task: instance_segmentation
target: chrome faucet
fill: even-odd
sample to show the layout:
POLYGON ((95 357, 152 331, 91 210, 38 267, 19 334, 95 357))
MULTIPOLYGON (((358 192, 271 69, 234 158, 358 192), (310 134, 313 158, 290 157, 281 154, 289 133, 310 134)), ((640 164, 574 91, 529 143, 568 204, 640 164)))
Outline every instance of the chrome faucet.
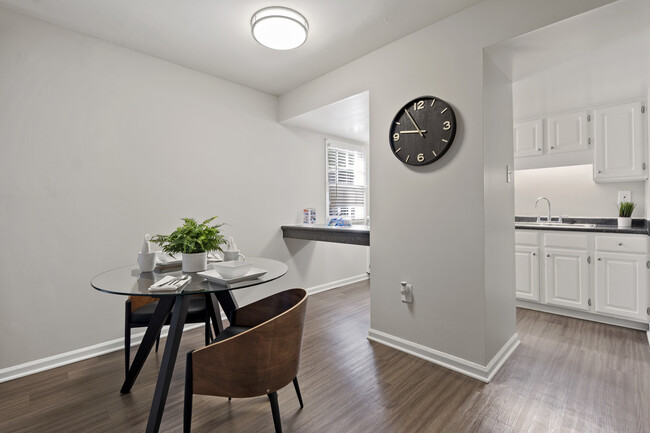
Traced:
MULTIPOLYGON (((537 207, 539 201, 542 200, 546 200, 548 205, 548 211, 547 222, 549 222, 550 223, 552 218, 551 215, 551 206, 550 201, 548 198, 544 197, 538 197, 535 203, 535 207, 537 207)), ((540 217, 538 217, 536 222, 540 222, 540 217)))

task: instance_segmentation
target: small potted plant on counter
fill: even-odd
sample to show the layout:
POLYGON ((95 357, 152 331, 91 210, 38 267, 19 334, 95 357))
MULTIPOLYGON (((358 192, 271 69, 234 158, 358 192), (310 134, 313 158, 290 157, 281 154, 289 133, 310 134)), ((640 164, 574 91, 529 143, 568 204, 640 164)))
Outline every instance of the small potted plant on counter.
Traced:
POLYGON ((631 217, 636 205, 634 202, 628 202, 624 201, 619 203, 618 206, 619 215, 618 216, 618 228, 627 228, 631 227, 632 221, 631 217))
POLYGON ((207 253, 210 251, 222 251, 221 247, 226 241, 225 237, 221 235, 219 229, 223 224, 208 225, 217 217, 215 216, 206 220, 202 223, 197 223, 195 219, 189 218, 183 218, 184 224, 168 235, 156 235, 151 238, 151 241, 161 246, 163 251, 173 256, 178 253, 182 253, 182 268, 183 272, 195 272, 207 270, 207 253))

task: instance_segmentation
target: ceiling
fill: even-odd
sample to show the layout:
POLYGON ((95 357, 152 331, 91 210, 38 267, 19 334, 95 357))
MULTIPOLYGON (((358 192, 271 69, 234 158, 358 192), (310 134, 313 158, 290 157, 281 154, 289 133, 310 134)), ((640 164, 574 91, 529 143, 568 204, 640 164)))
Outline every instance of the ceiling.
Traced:
POLYGON ((368 144, 369 140, 369 92, 366 91, 297 116, 288 120, 283 121, 282 124, 318 132, 331 136, 336 136, 357 142, 361 144, 368 144))
MULTIPOLYGON (((503 72, 514 82, 524 79, 593 50, 615 41, 648 30, 650 21, 650 0, 620 0, 609 4, 495 45, 486 49, 488 53, 503 72)), ((641 54, 647 53, 650 47, 639 47, 639 60, 643 60, 641 54)), ((629 66, 635 59, 630 59, 629 66)))
POLYGON ((284 0, 280 2, 255 0, 0 0, 1 6, 61 27, 67 28, 258 90, 275 95, 281 94, 385 45, 481 1, 474 0, 284 0), (296 9, 308 19, 310 30, 308 40, 303 46, 291 51, 275 51, 259 45, 251 36, 250 19, 257 10, 269 6, 283 6, 296 9))

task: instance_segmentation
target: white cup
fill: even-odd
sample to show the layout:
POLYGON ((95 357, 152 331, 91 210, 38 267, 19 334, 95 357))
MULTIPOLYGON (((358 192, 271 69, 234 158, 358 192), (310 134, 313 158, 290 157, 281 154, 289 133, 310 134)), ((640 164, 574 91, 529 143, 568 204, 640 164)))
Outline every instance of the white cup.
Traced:
POLYGON ((149 272, 153 271, 156 265, 156 252, 145 253, 139 252, 137 261, 141 272, 149 272))
POLYGON ((239 250, 233 250, 231 251, 224 251, 223 254, 224 258, 223 259, 224 263, 226 261, 242 260, 244 261, 246 260, 245 255, 241 254, 239 250))

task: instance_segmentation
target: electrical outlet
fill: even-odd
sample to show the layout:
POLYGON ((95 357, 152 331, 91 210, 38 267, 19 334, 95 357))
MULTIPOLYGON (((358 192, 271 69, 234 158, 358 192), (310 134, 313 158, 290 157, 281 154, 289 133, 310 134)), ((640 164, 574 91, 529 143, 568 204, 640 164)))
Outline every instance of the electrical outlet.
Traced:
POLYGON ((625 202, 629 202, 632 200, 631 197, 631 191, 618 191, 618 203, 625 202))
POLYGON ((412 303, 412 285, 407 283, 406 281, 402 281, 401 284, 400 290, 401 294, 401 301, 407 303, 412 303))

